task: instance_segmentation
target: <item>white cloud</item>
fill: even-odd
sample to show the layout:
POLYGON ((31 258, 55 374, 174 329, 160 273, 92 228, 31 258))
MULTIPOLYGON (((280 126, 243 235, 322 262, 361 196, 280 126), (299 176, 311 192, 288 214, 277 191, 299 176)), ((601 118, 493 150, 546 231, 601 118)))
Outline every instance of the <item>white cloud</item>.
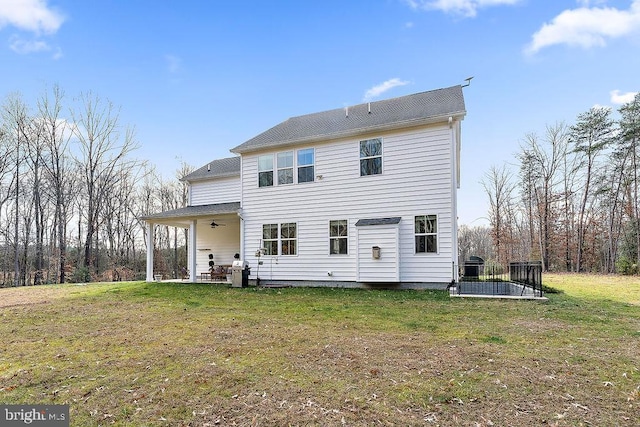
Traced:
POLYGON ((40 39, 26 40, 17 35, 12 35, 9 40, 9 45, 10 49, 19 54, 24 55, 41 52, 52 52, 52 59, 57 60, 63 57, 62 49, 58 46, 52 47, 45 41, 40 39))
MULTIPOLYGON (((526 53, 533 54, 546 47, 554 45, 563 44, 585 48, 590 48, 596 46, 605 46, 608 39, 618 38, 640 31, 640 0, 633 0, 629 10, 624 10, 608 7, 583 7, 564 11, 554 18, 550 23, 546 23, 532 36, 532 40, 525 50, 526 53)), ((588 4, 582 1, 581 4, 588 4)))
POLYGON ((46 51, 50 51, 51 48, 46 41, 40 40, 25 40, 19 37, 14 35, 9 40, 10 44, 10 48, 17 53, 22 54, 28 54, 38 52, 46 51))
POLYGON ((476 16, 478 9, 495 6, 508 5, 513 5, 518 3, 522 0, 405 0, 405 3, 414 9, 433 10, 439 10, 444 12, 463 16, 464 17, 472 17, 476 16))
POLYGON ((381 95, 383 93, 395 87, 402 86, 409 84, 409 81, 405 81, 398 78, 393 78, 371 88, 366 91, 364 96, 363 101, 366 102, 381 95))
POLYGON ((65 18, 62 14, 47 5, 47 0, 0 0, 0 29, 6 26, 13 26, 19 29, 33 32, 37 34, 46 33, 51 34, 56 32, 64 22, 65 18))
POLYGON ((638 92, 630 92, 622 93, 618 90, 614 90, 610 92, 610 99, 611 103, 618 105, 626 104, 633 101, 637 93, 638 92))

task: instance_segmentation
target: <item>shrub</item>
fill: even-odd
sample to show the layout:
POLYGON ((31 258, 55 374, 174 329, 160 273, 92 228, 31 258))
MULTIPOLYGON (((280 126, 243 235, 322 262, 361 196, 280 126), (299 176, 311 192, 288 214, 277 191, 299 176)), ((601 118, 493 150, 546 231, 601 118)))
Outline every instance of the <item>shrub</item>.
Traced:
POLYGON ((71 283, 82 283, 91 282, 91 274, 88 268, 83 266, 84 267, 79 267, 74 270, 72 275, 70 279, 71 283))
POLYGON ((626 257, 621 257, 616 263, 616 269, 618 273, 625 275, 633 275, 638 274, 638 265, 628 258, 626 257))

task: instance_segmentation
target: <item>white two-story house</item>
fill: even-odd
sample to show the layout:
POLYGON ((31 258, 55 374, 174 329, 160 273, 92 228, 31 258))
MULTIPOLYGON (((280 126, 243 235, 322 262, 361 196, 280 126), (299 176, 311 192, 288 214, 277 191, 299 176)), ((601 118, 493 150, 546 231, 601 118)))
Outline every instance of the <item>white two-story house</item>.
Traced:
POLYGON ((152 231, 155 223, 189 228, 189 272, 191 281, 196 281, 200 274, 207 271, 210 259, 216 264, 230 264, 236 253, 251 266, 250 279, 260 278, 260 283, 300 286, 386 286, 402 288, 444 287, 458 279, 457 256, 457 191, 460 175, 461 121, 466 114, 461 85, 290 118, 232 149, 233 157, 212 161, 184 178, 189 185, 189 205, 184 208, 147 216, 147 280, 154 280, 152 231))

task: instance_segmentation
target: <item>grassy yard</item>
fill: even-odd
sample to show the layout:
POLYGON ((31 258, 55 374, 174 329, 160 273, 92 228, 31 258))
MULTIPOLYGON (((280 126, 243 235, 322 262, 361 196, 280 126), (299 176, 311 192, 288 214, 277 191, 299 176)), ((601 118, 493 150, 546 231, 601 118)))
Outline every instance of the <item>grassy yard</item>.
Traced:
POLYGON ((70 403, 72 426, 123 425, 177 426, 238 425, 272 426, 293 425, 338 425, 529 426, 548 425, 637 426, 640 422, 640 280, 619 277, 547 275, 544 283, 563 292, 548 295, 549 302, 450 298, 444 291, 379 291, 332 289, 232 289, 222 285, 119 283, 0 289, 0 403, 70 403))

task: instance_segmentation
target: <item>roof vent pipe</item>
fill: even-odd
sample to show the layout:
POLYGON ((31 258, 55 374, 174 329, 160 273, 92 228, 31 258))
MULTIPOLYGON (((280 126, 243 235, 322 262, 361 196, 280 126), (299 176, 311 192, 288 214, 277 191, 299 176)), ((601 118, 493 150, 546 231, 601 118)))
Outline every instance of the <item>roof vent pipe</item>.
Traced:
POLYGON ((348 117, 348 107, 349 106, 345 107, 345 117, 348 117))
POLYGON ((371 114, 371 106, 369 101, 368 106, 368 114, 371 114))
POLYGON ((211 168, 210 169, 210 164, 208 164, 207 167, 207 171, 210 172, 211 168))

